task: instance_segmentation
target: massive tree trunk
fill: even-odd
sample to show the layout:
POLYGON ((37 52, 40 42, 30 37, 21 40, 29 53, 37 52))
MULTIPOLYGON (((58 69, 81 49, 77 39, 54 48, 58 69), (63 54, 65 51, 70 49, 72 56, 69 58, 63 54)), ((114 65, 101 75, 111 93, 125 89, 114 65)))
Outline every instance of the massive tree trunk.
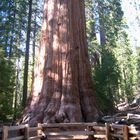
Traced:
POLYGON ((39 55, 36 68, 32 93, 32 97, 30 103, 27 107, 22 119, 22 123, 29 123, 30 125, 34 125, 39 122, 43 123, 44 122, 50 123, 57 122, 80 122, 84 121, 88 122, 95 121, 98 117, 98 113, 95 101, 95 96, 93 90, 92 84, 90 67, 87 48, 86 37, 85 25, 84 6, 84 0, 46 0, 44 7, 44 17, 42 29, 42 33, 40 47, 39 55))

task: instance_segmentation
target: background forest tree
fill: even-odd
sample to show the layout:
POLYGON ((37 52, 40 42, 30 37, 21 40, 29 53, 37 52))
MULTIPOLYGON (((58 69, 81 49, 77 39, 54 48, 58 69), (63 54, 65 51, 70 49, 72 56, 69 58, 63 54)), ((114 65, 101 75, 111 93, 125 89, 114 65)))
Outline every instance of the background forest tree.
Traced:
POLYGON ((116 104, 126 100, 132 101, 135 93, 137 89, 136 88, 136 82, 137 84, 136 77, 136 58, 137 56, 133 53, 128 36, 126 32, 127 25, 124 20, 123 13, 120 0, 105 1, 103 0, 87 0, 86 3, 87 26, 87 34, 89 47, 89 51, 91 63, 93 67, 93 79, 95 82, 95 86, 97 94, 97 98, 101 104, 100 105, 101 110, 105 113, 109 114, 115 110, 116 104), (111 111, 110 106, 113 106, 111 111))
MULTIPOLYGON (((23 82, 24 72, 23 74, 24 68, 24 59, 26 50, 25 49, 27 42, 26 34, 28 29, 28 22, 29 10, 30 0, 29 2, 24 0, 11 0, 9 1, 5 0, 1 2, 0 3, 0 65, 0 97, 1 95, 0 104, 0 114, 2 114, 0 120, 2 121, 6 121, 10 120, 15 119, 17 115, 21 112, 23 102, 27 101, 23 101, 23 86, 24 80, 23 82)), ((42 5, 38 3, 42 1, 39 1, 33 0, 32 5, 32 16, 31 14, 32 19, 31 24, 30 41, 29 64, 28 62, 29 67, 27 70, 29 74, 28 79, 28 96, 31 89, 32 77, 33 70, 35 58, 35 51, 39 43, 38 42, 38 36, 40 28, 41 22, 40 20, 42 16, 42 5)))
MULTIPOLYGON (((128 27, 126 22, 124 16, 122 9, 122 2, 119 0, 86 0, 85 3, 86 8, 85 12, 86 16, 87 31, 88 45, 89 52, 92 69, 92 77, 94 85, 96 92, 97 99, 100 103, 99 106, 103 113, 109 114, 115 109, 117 104, 126 100, 131 101, 135 95, 135 93, 139 92, 140 84, 140 75, 139 71, 140 65, 140 58, 139 53, 134 53, 132 44, 130 43, 129 36, 127 31, 128 27), (112 110, 110 110, 110 106, 112 106, 112 110)), ((38 1, 34 0, 32 2, 32 12, 30 13, 29 12, 30 1, 24 0, 4 0, 0 2, 0 115, 0 121, 4 121, 15 120, 20 113, 22 109, 26 102, 26 99, 22 97, 27 95, 27 99, 30 96, 34 72, 34 66, 36 59, 37 52, 39 44, 39 40, 40 28, 42 20, 43 0, 38 1), (27 39, 31 41, 28 42, 29 51, 29 55, 28 70, 24 67, 27 39), (27 36, 29 14, 31 15, 30 36, 30 40, 27 36), (28 77, 25 81, 24 71, 26 71, 28 77), (28 80, 27 88, 25 84, 28 80), (23 96, 23 90, 25 91, 23 96)), ((126 1, 131 3, 135 9, 135 20, 137 24, 140 24, 139 15, 139 2, 136 0, 126 1)), ((138 44, 137 42, 137 52, 139 52, 138 44)))

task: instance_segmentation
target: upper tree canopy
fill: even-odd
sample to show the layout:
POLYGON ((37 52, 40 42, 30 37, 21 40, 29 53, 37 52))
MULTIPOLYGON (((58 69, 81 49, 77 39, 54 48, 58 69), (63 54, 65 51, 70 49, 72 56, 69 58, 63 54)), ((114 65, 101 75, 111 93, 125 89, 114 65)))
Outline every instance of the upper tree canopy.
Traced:
POLYGON ((84 7, 84 1, 78 0, 46 0, 44 4, 44 16, 42 28, 42 33, 39 54, 35 71, 34 82, 32 92, 32 97, 30 103, 27 107, 26 111, 23 116, 22 123, 28 123, 34 125, 39 122, 75 122, 88 121, 86 122, 95 121, 98 117, 98 112, 96 106, 93 87, 92 84, 90 67, 87 46, 86 39, 84 7))

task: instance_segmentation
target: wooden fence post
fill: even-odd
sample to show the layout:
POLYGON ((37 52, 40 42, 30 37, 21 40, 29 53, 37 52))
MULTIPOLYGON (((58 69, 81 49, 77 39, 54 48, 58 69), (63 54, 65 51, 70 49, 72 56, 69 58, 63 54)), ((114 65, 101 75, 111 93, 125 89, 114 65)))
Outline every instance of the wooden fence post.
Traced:
POLYGON ((106 137, 106 140, 111 140, 110 130, 111 130, 110 124, 106 123, 105 122, 106 132, 105 130, 106 135, 105 133, 106 137))
POLYGON ((129 126, 125 125, 123 127, 123 140, 129 140, 129 132, 128 127, 129 126))
POLYGON ((38 125, 37 136, 43 135, 42 134, 42 128, 40 123, 38 123, 37 127, 38 125))
POLYGON ((3 140, 7 140, 8 138, 8 126, 3 126, 2 139, 3 140))
POLYGON ((29 127, 27 123, 25 126, 24 136, 25 140, 28 140, 29 138, 29 127))
MULTIPOLYGON (((95 140, 94 135, 89 135, 88 138, 90 140, 95 140)), ((87 130, 89 131, 93 131, 93 127, 89 126, 87 126, 87 130)))

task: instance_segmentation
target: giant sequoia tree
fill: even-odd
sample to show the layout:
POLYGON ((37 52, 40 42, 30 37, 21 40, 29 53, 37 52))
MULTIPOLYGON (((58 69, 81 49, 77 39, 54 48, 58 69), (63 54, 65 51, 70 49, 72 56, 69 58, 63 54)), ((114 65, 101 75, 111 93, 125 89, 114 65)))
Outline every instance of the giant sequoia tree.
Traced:
POLYGON ((41 40, 39 54, 35 71, 35 73, 31 99, 22 118, 22 123, 29 123, 30 125, 34 125, 39 122, 45 122, 49 123, 58 122, 79 122, 84 121, 88 122, 93 121, 97 119, 99 115, 97 109, 95 101, 95 97, 92 85, 90 69, 86 39, 85 23, 84 8, 84 0, 45 0, 44 9, 44 15, 41 40))

